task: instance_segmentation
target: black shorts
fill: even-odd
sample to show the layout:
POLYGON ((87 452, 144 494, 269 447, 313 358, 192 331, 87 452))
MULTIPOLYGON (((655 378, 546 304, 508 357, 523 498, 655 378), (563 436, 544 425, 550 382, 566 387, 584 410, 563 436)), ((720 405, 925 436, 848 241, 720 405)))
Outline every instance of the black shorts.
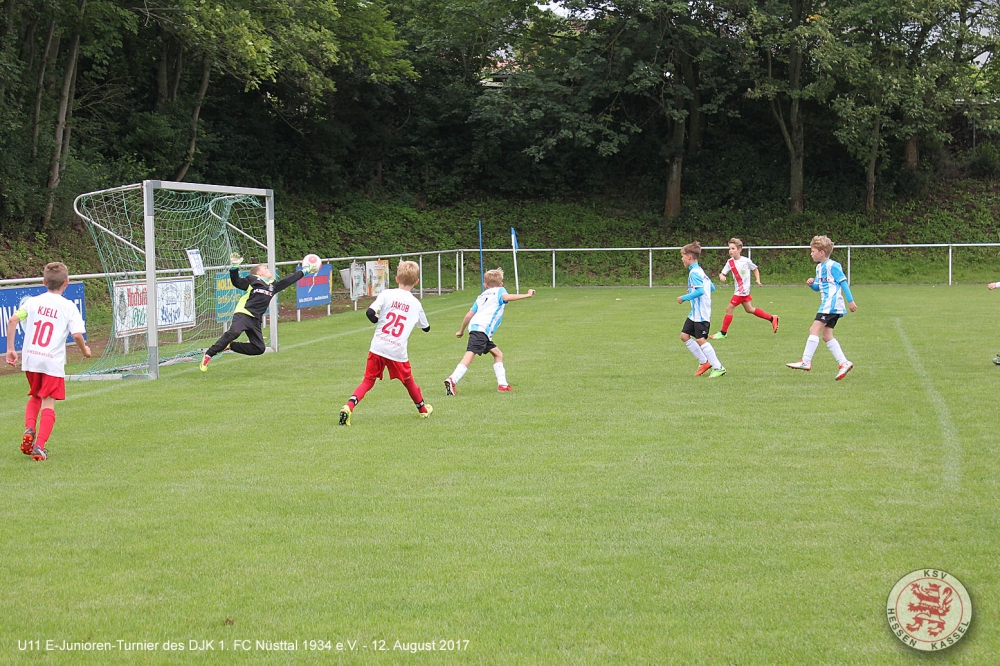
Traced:
POLYGON ((484 354, 497 347, 489 338, 485 333, 478 331, 470 331, 467 351, 479 355, 484 354))
POLYGON ((695 322, 688 318, 687 318, 682 329, 682 333, 686 334, 695 339, 700 339, 707 338, 710 327, 710 322, 695 322))
POLYGON ((814 321, 820 321, 824 323, 826 327, 834 329, 838 321, 843 315, 832 313, 817 313, 814 321))

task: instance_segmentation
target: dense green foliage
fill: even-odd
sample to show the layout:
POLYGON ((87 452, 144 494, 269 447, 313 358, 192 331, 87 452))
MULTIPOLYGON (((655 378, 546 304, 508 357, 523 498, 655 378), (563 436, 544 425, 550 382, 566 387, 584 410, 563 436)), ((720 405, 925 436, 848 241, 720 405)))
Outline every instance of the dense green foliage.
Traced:
MULTIPOLYGON (((657 244, 696 234, 720 239, 734 233, 773 242, 801 238, 819 225, 845 240, 889 240, 901 234, 881 222, 906 219, 909 208, 926 209, 928 183, 965 175, 989 181, 1000 173, 1000 154, 991 142, 995 123, 997 6, 971 0, 713 2, 566 0, 552 9, 527 0, 282 0, 4 0, 0 25, 0 238, 13 251, 37 237, 62 238, 73 223, 72 199, 81 192, 154 177, 275 188, 282 206, 286 255, 316 248, 327 254, 471 244, 468 221, 479 217, 522 227, 533 244, 594 243, 585 209, 601 217, 600 243, 657 244), (874 224, 856 212, 878 207, 874 224), (803 211, 821 218, 785 217, 803 211)), ((941 241, 941 225, 931 222, 905 235, 941 241)), ((3 257, 0 274, 13 276, 30 258, 3 257)), ((979 228, 977 219, 946 224, 979 228)))

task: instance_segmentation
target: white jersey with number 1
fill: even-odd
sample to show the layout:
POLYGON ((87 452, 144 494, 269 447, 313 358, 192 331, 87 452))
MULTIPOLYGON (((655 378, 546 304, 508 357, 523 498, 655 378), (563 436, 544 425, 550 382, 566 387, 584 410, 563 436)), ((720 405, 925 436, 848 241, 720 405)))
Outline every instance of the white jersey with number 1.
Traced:
POLYGON ((68 335, 85 333, 85 324, 79 311, 73 302, 56 293, 47 292, 36 296, 28 298, 15 314, 21 319, 25 336, 22 349, 22 370, 46 374, 55 377, 65 377, 66 342, 68 335))
POLYGON ((742 256, 738 259, 729 259, 722 271, 723 275, 731 272, 733 275, 736 296, 749 296, 751 287, 751 279, 752 271, 759 267, 748 258, 742 256))
POLYGON ((430 326, 420 302, 410 291, 396 288, 384 290, 370 306, 379 316, 374 336, 370 348, 371 352, 388 359, 403 362, 408 361, 407 340, 414 327, 419 323, 422 329, 430 326))
POLYGON ((471 309, 474 315, 470 321, 469 332, 476 331, 485 333, 490 340, 502 321, 506 302, 503 297, 509 293, 503 286, 486 289, 477 298, 471 309))

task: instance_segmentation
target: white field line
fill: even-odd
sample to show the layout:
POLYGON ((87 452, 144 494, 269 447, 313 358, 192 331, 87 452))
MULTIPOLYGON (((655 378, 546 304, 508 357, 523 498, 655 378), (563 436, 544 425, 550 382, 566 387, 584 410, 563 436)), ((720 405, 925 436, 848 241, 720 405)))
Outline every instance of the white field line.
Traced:
MULTIPOLYGON (((365 327, 319 337, 288 345, 281 345, 282 350, 292 349, 333 339, 363 333, 370 333, 372 329, 372 324, 365 327)), ((133 380, 126 379, 111 382, 111 385, 94 390, 81 393, 72 393, 67 396, 66 401, 74 400, 107 393, 118 389, 125 385, 135 385, 143 380, 133 380)), ((24 413, 24 407, 19 407, 15 409, 0 412, 0 419, 6 419, 24 413)), ((196 371, 199 364, 191 363, 184 368, 171 372, 171 374, 178 374, 196 371)), ((467 305, 463 304, 429 312, 427 316, 432 316, 442 312, 468 307, 467 305)), ((241 356, 233 353, 233 357, 241 356)))
POLYGON ((914 371, 922 383, 927 394, 935 410, 944 445, 943 474, 943 482, 946 487, 954 489, 959 486, 961 478, 962 454, 962 448, 958 433, 951 416, 945 400, 935 388, 931 377, 924 367, 919 356, 907 336, 899 318, 895 318, 894 323, 914 371))

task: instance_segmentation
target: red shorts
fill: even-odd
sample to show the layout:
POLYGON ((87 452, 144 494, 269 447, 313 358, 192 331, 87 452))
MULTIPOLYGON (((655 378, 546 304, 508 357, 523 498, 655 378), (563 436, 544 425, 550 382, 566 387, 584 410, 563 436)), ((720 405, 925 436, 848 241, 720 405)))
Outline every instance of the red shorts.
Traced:
POLYGON ((741 305, 743 303, 752 301, 752 296, 748 294, 749 295, 744 296, 734 295, 730 301, 730 305, 735 306, 741 305))
POLYGON ((56 400, 65 400, 65 381, 63 377, 56 377, 41 373, 29 371, 24 371, 29 384, 29 390, 28 395, 33 396, 40 399, 45 398, 53 398, 56 400))
POLYGON ((383 379, 383 370, 388 369, 390 379, 397 379, 404 383, 411 378, 412 374, 410 361, 402 362, 388 359, 369 351, 365 373, 365 379, 383 379))

